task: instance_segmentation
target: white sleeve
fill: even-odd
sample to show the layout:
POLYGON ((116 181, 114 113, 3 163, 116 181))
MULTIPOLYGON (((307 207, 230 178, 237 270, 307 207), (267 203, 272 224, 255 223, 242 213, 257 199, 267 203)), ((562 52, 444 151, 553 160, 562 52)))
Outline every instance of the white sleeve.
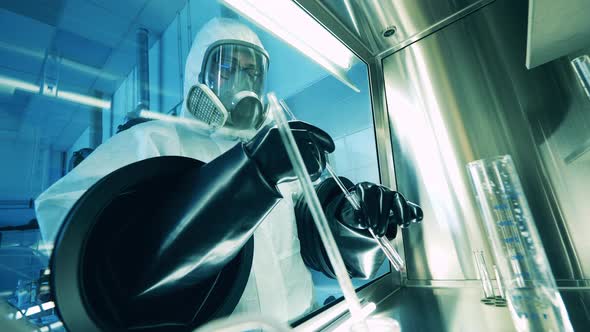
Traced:
POLYGON ((42 238, 47 243, 53 243, 60 227, 69 210, 84 193, 89 188, 101 178, 122 167, 140 160, 163 155, 180 155, 181 148, 175 128, 159 121, 152 121, 134 127, 116 135, 100 146, 86 159, 65 176, 55 183, 38 197, 35 201, 36 216, 38 221, 42 238))

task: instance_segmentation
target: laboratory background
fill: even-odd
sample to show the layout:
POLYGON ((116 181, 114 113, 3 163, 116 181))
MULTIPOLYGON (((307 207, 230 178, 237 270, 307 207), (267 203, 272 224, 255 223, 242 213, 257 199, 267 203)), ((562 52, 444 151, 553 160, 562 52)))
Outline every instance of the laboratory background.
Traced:
MULTIPOLYGON (((303 121, 328 133, 336 149, 327 156, 327 168, 352 183, 369 182, 403 194, 404 200, 420 208, 419 222, 398 227, 394 238, 365 235, 382 257, 370 276, 360 278, 349 272, 344 278, 327 276, 321 269, 309 268, 310 298, 303 311, 291 314, 299 304, 287 303, 297 289, 285 282, 285 299, 271 289, 257 291, 260 297, 265 291, 289 318, 272 320, 273 311, 260 306, 259 314, 283 327, 246 325, 228 331, 268 330, 329 331, 588 331, 590 326, 590 124, 590 5, 586 0, 557 1, 539 0, 132 0, 3 0, 0 5, 0 306, 0 331, 77 331, 76 314, 67 313, 67 296, 84 299, 83 283, 74 287, 81 293, 60 297, 53 265, 68 254, 55 252, 66 231, 51 239, 44 238, 37 209, 38 199, 61 179, 73 179, 101 150, 105 158, 80 172, 104 166, 110 155, 136 153, 117 150, 115 143, 132 137, 138 150, 174 141, 163 131, 141 135, 139 128, 159 123, 180 124, 186 112, 187 61, 200 31, 213 21, 232 22, 256 34, 269 58, 266 74, 262 104, 271 108, 275 96, 290 119, 303 121)), ((207 321, 183 330, 167 326, 135 327, 128 330, 165 331, 221 330, 207 321)), ((264 278, 298 279, 295 267, 269 268, 264 278)), ((151 312, 187 310, 185 302, 172 300, 149 307, 151 312)), ((89 332, 102 330, 95 316, 88 314, 89 332)), ((309 196, 298 191, 291 209, 309 196)), ((338 271, 331 257, 323 271, 338 271)), ((332 178, 327 169, 313 184, 332 178)), ((307 240, 288 238, 298 249, 307 240)), ((134 246, 134 231, 127 231, 129 247, 134 246)), ((44 207, 60 209, 59 200, 44 207)), ((283 241, 272 248, 287 247, 283 241)))

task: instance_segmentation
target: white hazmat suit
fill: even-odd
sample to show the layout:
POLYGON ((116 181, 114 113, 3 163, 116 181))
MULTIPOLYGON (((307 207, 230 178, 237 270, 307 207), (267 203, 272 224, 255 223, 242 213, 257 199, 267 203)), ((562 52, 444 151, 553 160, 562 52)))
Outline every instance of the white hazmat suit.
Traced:
MULTIPOLYGON (((69 210, 87 189, 103 177, 120 168, 134 162, 157 156, 185 156, 208 163, 238 143, 236 139, 194 130, 191 126, 157 120, 139 124, 114 136, 95 150, 90 156, 36 199, 35 206, 41 233, 45 242, 52 243, 69 210)), ((244 292, 234 312, 259 312, 282 321, 291 321, 310 311, 313 304, 313 285, 311 276, 300 255, 300 248, 293 208, 292 195, 299 186, 294 182, 278 185, 283 198, 265 218, 254 234, 254 255, 252 269, 244 292)), ((185 100, 191 87, 197 83, 205 51, 212 43, 223 40, 237 40, 263 47, 257 35, 246 26, 232 19, 216 18, 206 24, 196 36, 187 58, 185 70, 184 91, 185 100)), ((192 117, 183 105, 182 117, 192 117)))

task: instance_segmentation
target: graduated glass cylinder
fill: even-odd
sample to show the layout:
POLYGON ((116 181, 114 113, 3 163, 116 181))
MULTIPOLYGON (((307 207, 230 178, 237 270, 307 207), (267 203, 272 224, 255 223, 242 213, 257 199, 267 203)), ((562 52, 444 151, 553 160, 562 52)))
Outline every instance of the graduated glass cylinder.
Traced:
POLYGON ((494 256, 504 283, 504 287, 509 307, 516 329, 521 332, 528 331, 573 331, 568 314, 558 290, 532 215, 513 162, 510 156, 506 155, 488 159, 480 160, 469 163, 467 167, 476 197, 494 252, 494 256))

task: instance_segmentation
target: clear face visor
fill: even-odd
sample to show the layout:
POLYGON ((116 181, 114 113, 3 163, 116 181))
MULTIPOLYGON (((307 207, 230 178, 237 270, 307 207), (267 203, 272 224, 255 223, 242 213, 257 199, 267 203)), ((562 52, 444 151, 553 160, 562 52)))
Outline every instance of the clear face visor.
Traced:
POLYGON ((202 70, 202 81, 206 85, 219 97, 226 108, 230 111, 235 105, 231 104, 233 97, 238 93, 244 91, 252 92, 260 97, 263 96, 268 67, 268 56, 263 50, 254 46, 249 46, 238 44, 221 44, 208 50, 202 70))
POLYGON ((200 82, 210 89, 219 99, 227 113, 223 126, 229 129, 245 130, 250 129, 257 129, 265 119, 265 111, 261 101, 264 90, 268 67, 268 56, 265 50, 255 45, 245 43, 238 41, 225 41, 219 44, 214 44, 210 46, 205 55, 200 78, 200 82))

